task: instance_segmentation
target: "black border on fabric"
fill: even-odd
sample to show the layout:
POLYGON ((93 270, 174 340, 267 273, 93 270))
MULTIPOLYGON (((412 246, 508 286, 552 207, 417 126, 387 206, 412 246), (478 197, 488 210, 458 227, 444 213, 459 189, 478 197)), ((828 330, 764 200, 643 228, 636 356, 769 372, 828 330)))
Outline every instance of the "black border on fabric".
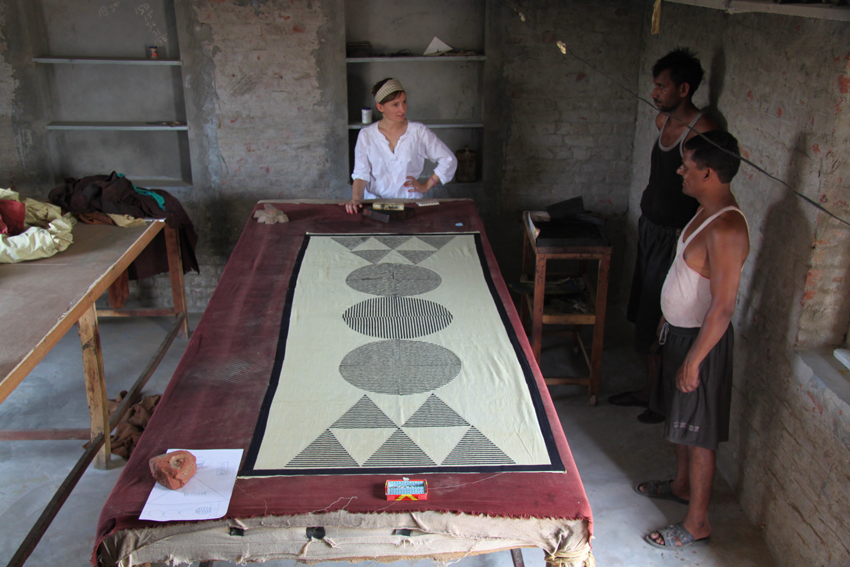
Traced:
POLYGON ((305 476, 399 474, 460 473, 527 472, 561 472, 565 471, 533 372, 493 281, 483 247, 483 241, 479 232, 443 232, 439 233, 380 233, 306 234, 294 266, 283 312, 276 356, 267 392, 262 404, 257 424, 242 468, 237 475, 242 478, 251 478, 277 476, 305 476), (284 358, 290 318, 295 289, 303 258, 312 236, 415 236, 454 236, 473 235, 484 278, 523 373, 550 461, 549 465, 501 465, 454 467, 444 466, 414 467, 277 469, 266 469, 258 470, 254 468, 266 429, 270 408, 279 383, 284 358))
POLYGON ((253 471, 267 424, 271 406, 277 389, 284 359, 289 328, 289 324, 297 280, 310 237, 305 236, 293 267, 283 311, 281 317, 280 330, 274 363, 271 374, 267 391, 260 409, 258 421, 241 470, 238 474, 242 475, 244 471, 253 471))

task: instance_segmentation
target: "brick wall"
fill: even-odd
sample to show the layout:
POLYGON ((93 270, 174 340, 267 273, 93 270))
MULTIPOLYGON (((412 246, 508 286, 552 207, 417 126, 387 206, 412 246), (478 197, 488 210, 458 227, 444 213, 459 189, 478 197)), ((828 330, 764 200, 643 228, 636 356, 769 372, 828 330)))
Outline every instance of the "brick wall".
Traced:
MULTIPOLYGON (((846 278, 848 230, 791 193, 788 188, 744 164, 732 187, 751 226, 751 252, 743 273, 736 316, 735 378, 731 440, 718 453, 720 472, 732 482, 749 517, 764 529, 766 539, 782 565, 846 565, 850 560, 850 452, 848 407, 818 381, 793 352, 796 346, 835 345, 843 341, 850 319, 846 278)), ((677 45, 696 48, 708 74, 695 100, 699 106, 710 105, 741 143, 744 155, 813 200, 848 219, 848 189, 842 179, 850 177, 847 144, 847 70, 850 59, 850 27, 843 23, 764 14, 725 14, 721 11, 664 3, 661 35, 645 35, 641 67, 648 91, 651 65, 677 45)), ((648 176, 648 152, 654 138, 653 109, 641 105, 636 126, 630 222, 633 231, 639 214, 638 201, 648 176)))
POLYGON ((515 268, 520 249, 518 221, 522 210, 540 210, 551 204, 580 195, 587 209, 609 217, 608 231, 617 251, 612 266, 612 291, 616 291, 622 268, 622 218, 628 208, 632 143, 634 134, 635 106, 632 98, 607 79, 571 55, 563 55, 555 44, 562 40, 576 56, 593 62, 600 71, 633 89, 638 80, 640 35, 644 8, 642 3, 619 0, 605 3, 553 1, 526 3, 521 7, 523 18, 500 2, 490 8, 495 15, 489 28, 491 48, 488 55, 500 72, 498 77, 501 100, 491 101, 490 106, 499 105, 502 112, 497 121, 503 129, 495 135, 500 138, 502 155, 496 162, 502 166, 499 190, 504 224, 514 223, 513 242, 499 242, 501 249, 512 251, 501 267, 510 275, 515 268))
POLYGON ((203 273, 186 279, 191 309, 203 309, 255 203, 260 199, 309 197, 322 198, 340 197, 345 193, 347 168, 345 119, 344 42, 341 0, 310 2, 282 0, 235 1, 196 0, 176 5, 190 133, 194 189, 184 200, 201 236, 198 251, 203 273))

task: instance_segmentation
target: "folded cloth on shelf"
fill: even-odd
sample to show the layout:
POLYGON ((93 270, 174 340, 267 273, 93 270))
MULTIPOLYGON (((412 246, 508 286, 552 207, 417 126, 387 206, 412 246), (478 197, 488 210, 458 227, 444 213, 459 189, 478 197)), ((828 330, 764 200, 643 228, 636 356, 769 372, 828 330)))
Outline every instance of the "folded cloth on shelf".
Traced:
MULTIPOLYGON (((64 184, 53 189, 49 194, 49 201, 76 214, 104 213, 110 215, 128 215, 135 218, 147 218, 164 219, 168 227, 179 231, 184 273, 192 270, 200 272, 194 251, 198 238, 192 222, 178 200, 164 190, 148 189, 139 193, 131 180, 113 171, 110 175, 95 175, 77 179, 67 178, 64 184), (164 211, 159 202, 160 198, 164 203, 164 211)), ((160 233, 128 268, 129 278, 135 280, 147 278, 168 271, 168 265, 164 233, 160 233)))

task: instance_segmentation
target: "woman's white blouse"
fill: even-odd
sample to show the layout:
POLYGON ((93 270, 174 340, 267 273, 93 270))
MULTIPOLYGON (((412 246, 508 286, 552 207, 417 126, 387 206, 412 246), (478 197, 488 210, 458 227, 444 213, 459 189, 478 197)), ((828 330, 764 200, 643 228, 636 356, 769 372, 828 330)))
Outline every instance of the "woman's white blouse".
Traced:
POLYGON ((389 142, 379 130, 377 122, 360 130, 355 149, 355 164, 351 179, 361 179, 367 182, 364 198, 368 199, 381 198, 421 198, 423 194, 416 192, 409 192, 409 188, 404 186, 407 176, 418 178, 423 171, 425 158, 438 164, 434 172, 443 184, 451 180, 457 170, 457 159, 451 151, 434 133, 421 123, 408 121, 407 131, 400 137, 394 152, 390 150, 389 142))

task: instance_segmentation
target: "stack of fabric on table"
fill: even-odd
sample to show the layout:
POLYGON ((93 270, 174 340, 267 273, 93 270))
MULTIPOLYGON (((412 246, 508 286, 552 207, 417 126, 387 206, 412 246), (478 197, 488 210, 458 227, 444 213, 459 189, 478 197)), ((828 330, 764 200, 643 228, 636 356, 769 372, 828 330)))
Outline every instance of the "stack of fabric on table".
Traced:
MULTIPOLYGON (((139 188, 121 174, 113 172, 108 175, 95 175, 77 179, 67 178, 64 184, 53 189, 49 194, 49 201, 76 215, 82 222, 93 224, 111 224, 128 227, 136 219, 164 219, 168 227, 179 231, 184 273, 191 270, 200 271, 194 251, 198 238, 192 222, 177 199, 164 190, 139 188)), ((164 233, 160 233, 128 268, 129 279, 142 279, 169 271, 164 233)))

